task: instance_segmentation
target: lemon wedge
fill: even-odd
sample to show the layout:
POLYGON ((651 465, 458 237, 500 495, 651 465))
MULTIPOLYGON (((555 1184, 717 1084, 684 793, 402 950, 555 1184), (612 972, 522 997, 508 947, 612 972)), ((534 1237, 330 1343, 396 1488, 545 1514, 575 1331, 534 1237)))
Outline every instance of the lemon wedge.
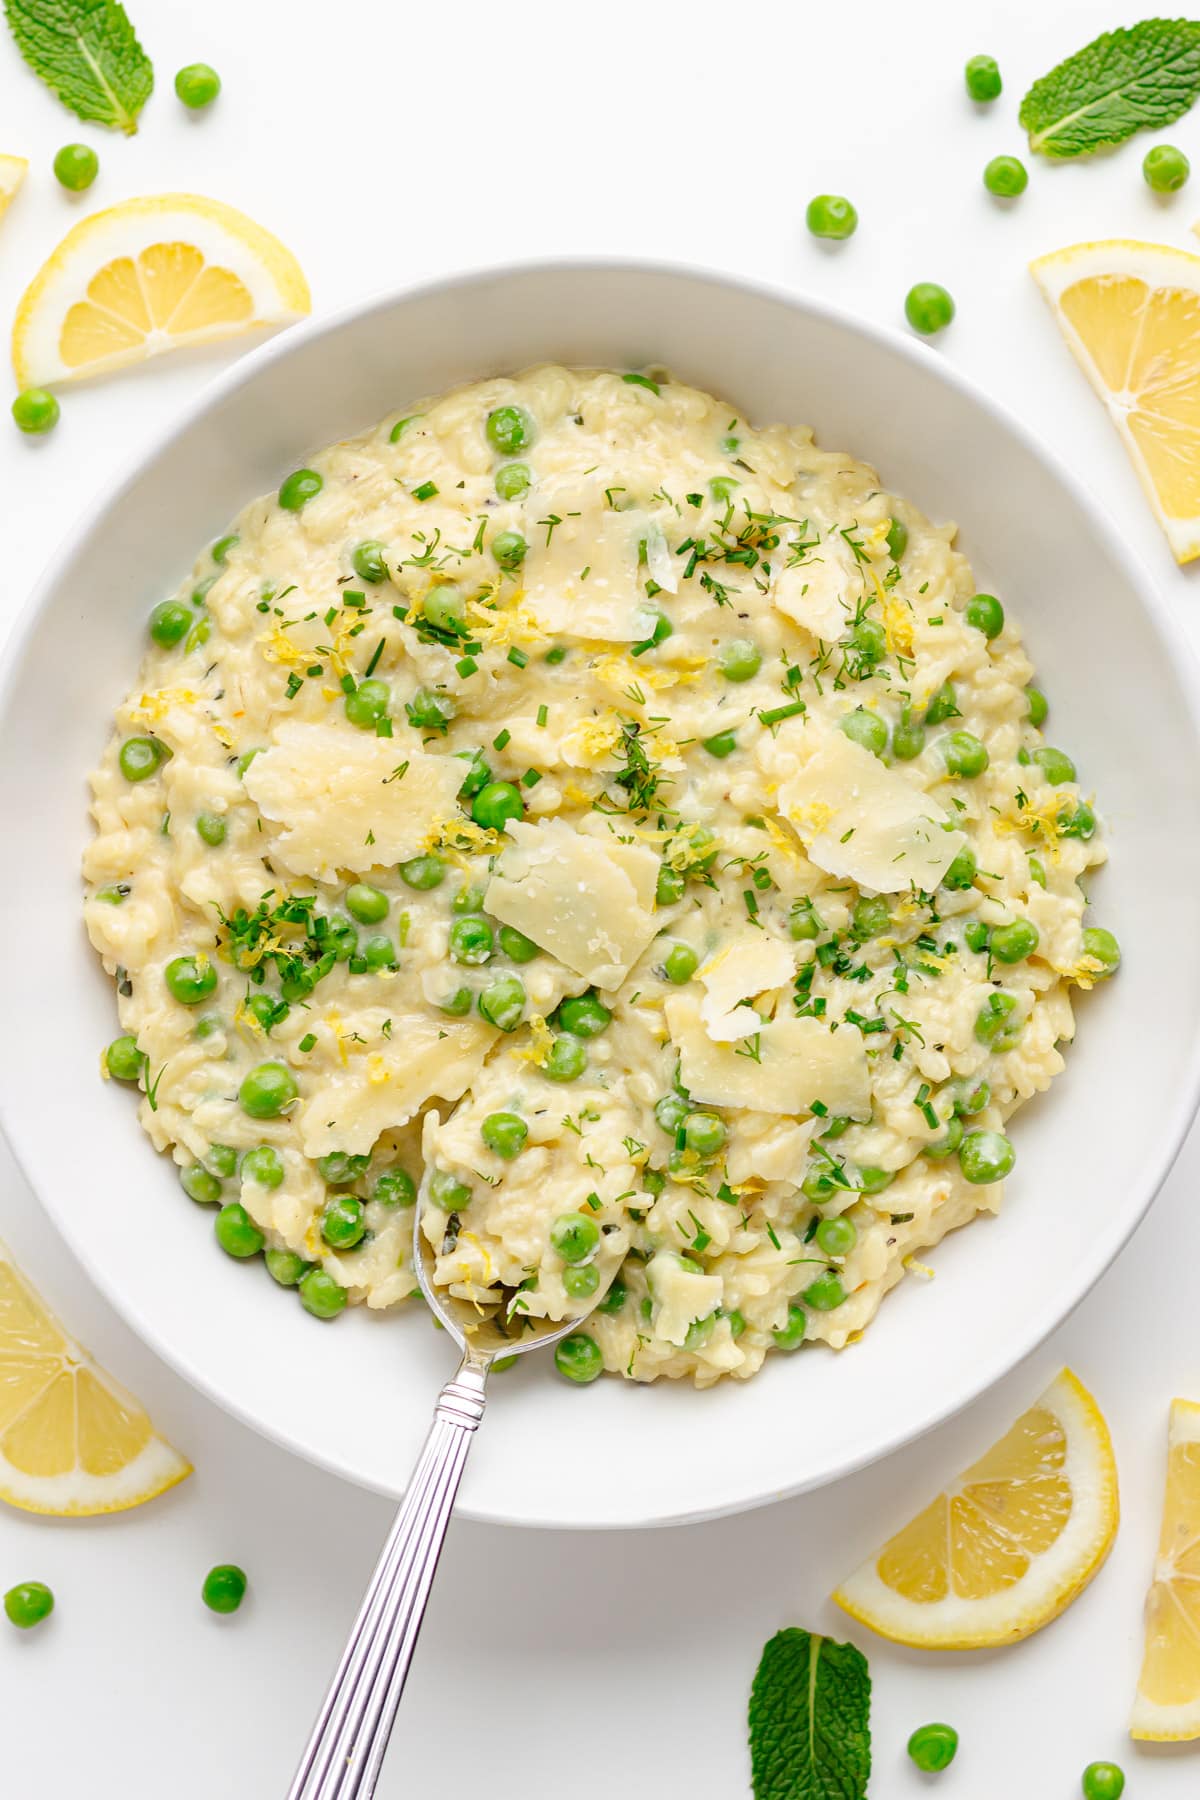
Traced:
POLYGON ((127 1509, 154 1497, 188 1476, 192 1466, 156 1433, 143 1408, 73 1342, 9 1259, 7 1250, 0 1244, 0 1498, 27 1511, 64 1516, 87 1516, 127 1509))
POLYGON ((244 214, 219 202, 189 194, 166 194, 131 200, 81 220, 58 245, 34 278, 17 308, 11 352, 19 389, 109 373, 173 349, 291 322, 310 311, 310 291, 298 263, 280 241, 244 214))
POLYGON ((1112 417, 1178 562, 1184 563, 1200 556, 1200 256, 1161 245, 1119 239, 1075 245, 1037 259, 1030 266, 1073 353, 1112 417))
POLYGON ((1113 1542, 1119 1518, 1117 1475, 1108 1427, 1090 1394, 1070 1371, 1064 1369, 1046 1391, 995 1445, 856 1571, 832 1596, 848 1614, 894 1642, 934 1650, 960 1650, 999 1646, 1027 1636, 1052 1620, 1074 1599, 1102 1564, 1113 1542))
POLYGON ((1158 1556, 1146 1607, 1144 1656, 1131 1723, 1133 1738, 1151 1741, 1179 1741, 1200 1738, 1200 1405, 1176 1398, 1171 1408, 1166 1489, 1158 1556))
POLYGON ((0 219, 4 215, 24 180, 28 170, 28 160, 22 157, 0 153, 0 219))

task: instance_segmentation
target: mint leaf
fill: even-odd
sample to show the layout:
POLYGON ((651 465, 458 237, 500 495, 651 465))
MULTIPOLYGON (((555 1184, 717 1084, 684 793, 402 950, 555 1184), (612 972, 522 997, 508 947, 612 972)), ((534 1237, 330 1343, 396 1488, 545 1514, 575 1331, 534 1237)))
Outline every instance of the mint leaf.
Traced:
POLYGON ((5 14, 17 45, 26 62, 78 117, 131 134, 136 131, 138 116, 153 88, 153 69, 119 0, 5 0, 5 14))
POLYGON ((856 1647, 796 1628, 782 1629, 766 1644, 752 1686, 749 1708, 749 1727, 754 1800, 864 1800, 871 1767, 869 1716, 871 1686, 866 1659, 856 1647))
POLYGON ((1183 20, 1148 19, 1133 26, 1105 33, 1033 84, 1021 104, 1019 118, 1033 151, 1056 157, 1072 157, 1120 142, 1142 128, 1162 128, 1186 112, 1200 93, 1200 23, 1183 20))

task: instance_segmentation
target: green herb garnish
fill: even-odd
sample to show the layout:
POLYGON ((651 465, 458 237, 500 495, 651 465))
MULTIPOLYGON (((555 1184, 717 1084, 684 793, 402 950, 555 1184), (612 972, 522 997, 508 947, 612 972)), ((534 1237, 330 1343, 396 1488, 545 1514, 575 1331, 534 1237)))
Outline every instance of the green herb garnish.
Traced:
POLYGON ((153 88, 153 69, 119 0, 5 0, 5 13, 17 47, 27 64, 79 118, 131 134, 136 133, 138 117, 153 88))
POLYGON ((1056 157, 1074 157, 1122 141, 1140 129, 1164 127, 1187 111, 1200 93, 1200 23, 1184 20, 1151 19, 1103 34, 1034 83, 1022 102, 1019 117, 1033 151, 1056 157))
POLYGON ((753 1800, 864 1800, 872 1765, 869 1718, 871 1685, 866 1659, 856 1647, 796 1628, 782 1629, 766 1644, 753 1683, 749 1706, 753 1800))

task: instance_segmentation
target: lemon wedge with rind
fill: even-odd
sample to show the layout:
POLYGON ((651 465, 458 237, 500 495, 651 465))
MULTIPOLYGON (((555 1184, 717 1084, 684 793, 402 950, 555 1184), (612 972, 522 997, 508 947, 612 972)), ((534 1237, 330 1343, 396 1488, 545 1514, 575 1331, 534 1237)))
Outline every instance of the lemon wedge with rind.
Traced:
POLYGON ((63 1516, 88 1516, 128 1509, 152 1498, 178 1483, 191 1472, 191 1465, 156 1433, 144 1409, 70 1338, 0 1247, 0 1498, 26 1511, 63 1516))
POLYGON ((1134 1739, 1161 1742, 1184 1741, 1200 1738, 1200 1405, 1176 1398, 1171 1407, 1166 1486, 1158 1555, 1146 1606, 1144 1657, 1131 1722, 1134 1739))
POLYGON ((1108 1427, 1090 1394, 1069 1370, 1063 1370, 1042 1396, 991 1449, 869 1559, 834 1594, 835 1601, 855 1619, 895 1642, 934 1651, 998 1647, 1030 1635, 1061 1613, 1095 1574, 1110 1550, 1119 1520, 1117 1472, 1108 1427))
POLYGON ((18 387, 48 386, 113 372, 171 350, 292 322, 312 308, 308 284, 295 258, 277 238, 235 208, 194 194, 165 194, 131 200, 79 221, 51 254, 19 302, 13 330, 12 357, 18 387))
POLYGON ((0 153, 0 219, 4 215, 24 180, 29 166, 27 158, 0 153))
POLYGON ((1030 269, 1051 306, 1069 346, 1113 419, 1177 561, 1184 564, 1200 555, 1200 256, 1153 243, 1117 239, 1075 245, 1034 260, 1030 269))

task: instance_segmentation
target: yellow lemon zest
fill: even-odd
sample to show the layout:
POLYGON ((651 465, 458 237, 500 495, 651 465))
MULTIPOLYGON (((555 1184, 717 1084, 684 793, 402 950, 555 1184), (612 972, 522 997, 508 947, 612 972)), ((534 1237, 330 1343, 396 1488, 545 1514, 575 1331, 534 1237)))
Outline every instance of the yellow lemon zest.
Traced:
POLYGON ((367 1057, 366 1069, 369 1084, 375 1086, 385 1085, 392 1079, 392 1072, 384 1057, 378 1053, 374 1053, 367 1057))
POLYGON ((195 690, 185 686, 170 686, 151 692, 143 692, 137 706, 132 709, 131 717, 138 723, 158 723, 176 706, 193 706, 199 697, 195 690))
POLYGON ((1027 832, 1046 846, 1057 861, 1058 845, 1061 834, 1059 821, 1068 807, 1056 796, 1036 806, 1029 806, 1010 812, 998 812, 993 815, 992 827, 997 834, 1003 836, 1027 832))
POLYGON ((1084 991, 1089 991, 1107 973, 1106 966, 1099 958, 1083 955, 1074 962, 1066 964, 1050 963, 1050 967, 1064 979, 1077 985, 1084 991))
POLYGON ((538 1067, 545 1067, 554 1045, 554 1035, 543 1016, 535 1013, 531 1015, 529 1022, 529 1046, 515 1050, 514 1054, 522 1060, 529 1062, 538 1067))
POLYGON ((462 868, 468 866, 466 858, 494 854, 502 845, 505 835, 498 830, 482 827, 463 815, 457 815, 452 818, 437 820, 432 824, 422 840, 421 848, 425 852, 443 851, 462 868))
POLYGON ((234 1015, 234 1023, 248 1042, 254 1045, 266 1037, 266 1030, 251 1009, 247 1008, 244 998, 238 1002, 234 1015))
POLYGON ((258 635, 256 641, 266 661, 292 667, 312 662, 313 652, 296 645, 288 636, 289 625, 276 623, 258 635))
POLYGON ((804 860, 801 847, 791 835, 785 830, 776 817, 770 814, 763 814, 763 822, 768 836, 776 848, 790 861, 797 864, 804 860))

